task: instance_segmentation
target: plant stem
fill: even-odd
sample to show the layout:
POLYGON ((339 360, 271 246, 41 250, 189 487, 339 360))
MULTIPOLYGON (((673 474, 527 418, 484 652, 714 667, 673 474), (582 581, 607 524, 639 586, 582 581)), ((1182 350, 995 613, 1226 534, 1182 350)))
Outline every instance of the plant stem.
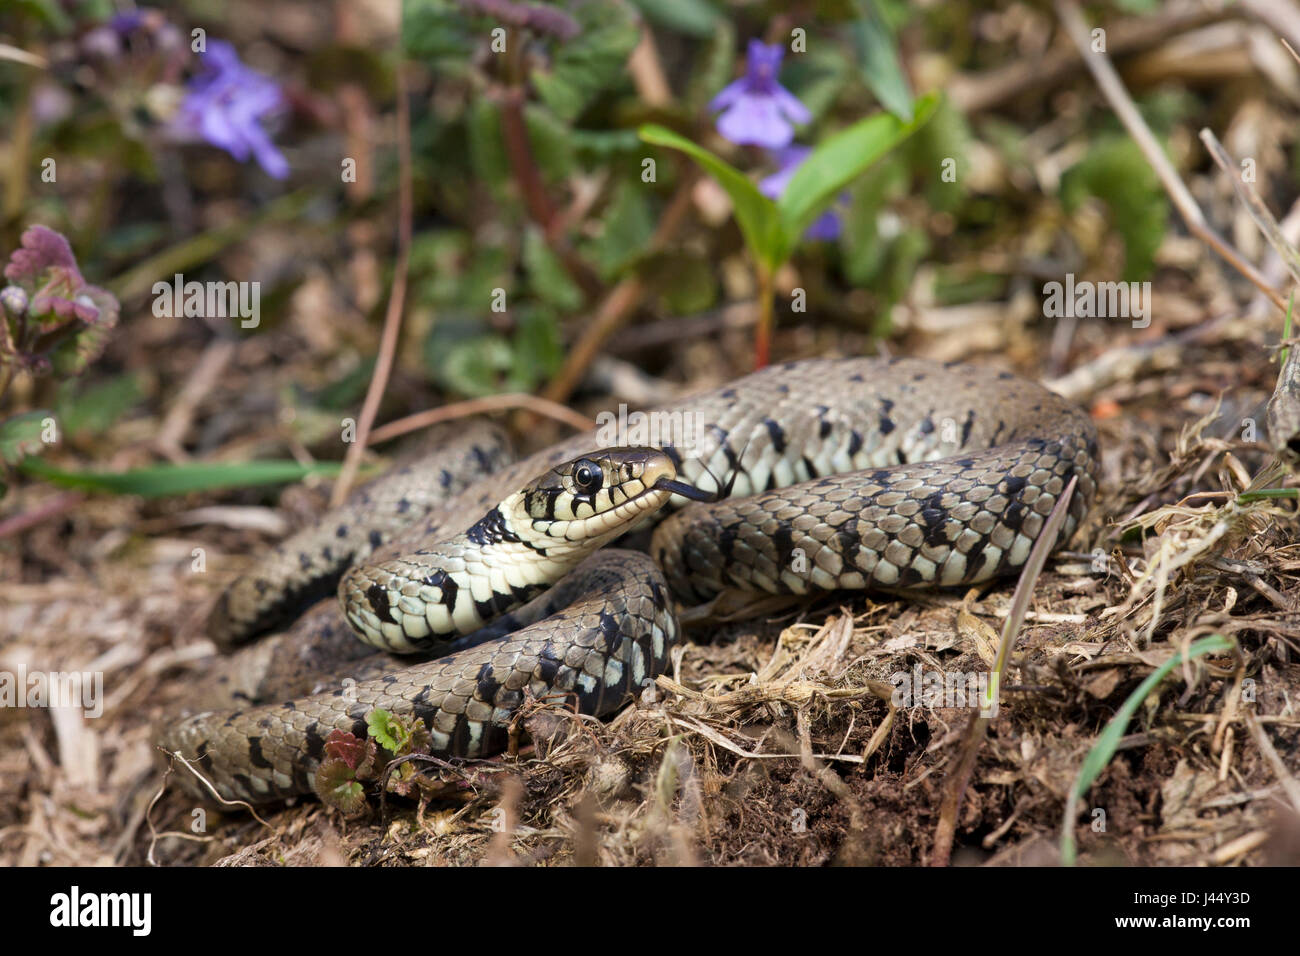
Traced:
MULTIPOLYGON (((399 156, 397 246, 393 278, 374 370, 358 417, 354 442, 348 446, 339 476, 331 490, 331 507, 338 507, 346 498, 355 480, 374 420, 379 409, 395 357, 404 314, 413 227, 413 203, 409 100, 404 61, 399 57, 396 69, 396 113, 397 147, 399 156)), ((401 50, 402 39, 399 32, 398 45, 401 50)))
MULTIPOLYGON (((1295 294, 1293 289, 1289 297, 1282 335, 1282 341, 1286 341, 1292 336, 1293 313, 1295 294)), ((1279 353, 1278 359, 1280 367, 1285 367, 1289 354, 1289 346, 1284 346, 1279 353)), ((1279 382, 1281 379, 1281 371, 1279 374, 1279 382)))
POLYGON ((18 359, 14 355, 4 366, 0 371, 0 402, 2 402, 12 380, 14 373, 14 367, 13 363, 18 359))
POLYGON ((508 160, 519 187, 529 217, 541 228, 544 239, 574 282, 578 284, 589 301, 597 300, 604 292, 603 283, 578 255, 563 234, 564 221, 548 195, 530 143, 525 113, 526 89, 521 85, 505 89, 500 98, 500 122, 508 160))
POLYGON ((771 337, 774 320, 774 299, 773 276, 770 270, 761 264, 758 268, 758 303, 760 311, 755 340, 755 369, 761 369, 769 363, 771 337))

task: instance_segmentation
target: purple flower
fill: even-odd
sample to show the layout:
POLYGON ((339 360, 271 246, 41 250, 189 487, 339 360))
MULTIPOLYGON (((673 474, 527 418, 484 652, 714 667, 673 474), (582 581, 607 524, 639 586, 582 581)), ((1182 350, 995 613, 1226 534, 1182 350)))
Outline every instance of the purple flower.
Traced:
POLYGON ((746 74, 723 89, 710 103, 710 109, 723 111, 717 122, 718 132, 731 142, 742 145, 750 144, 772 149, 786 147, 793 138, 793 123, 808 123, 812 117, 806 107, 776 80, 784 52, 781 45, 767 45, 752 39, 749 43, 746 74))
MULTIPOLYGON (((7 325, 0 327, 0 365, 14 361, 37 373, 51 368, 50 358, 57 352, 70 370, 77 373, 101 353, 118 318, 119 304, 110 292, 85 283, 66 237, 44 226, 34 225, 23 232, 20 247, 12 253, 3 275, 13 284, 0 291, 0 303, 9 314, 20 319, 11 335, 7 325)), ((7 321, 0 314, 0 324, 7 321)))
POLYGON ((262 118, 281 109, 285 102, 278 85, 268 77, 245 66, 229 42, 212 40, 202 58, 203 72, 192 79, 176 119, 176 128, 183 136, 200 138, 242 162, 253 156, 265 171, 274 178, 283 179, 288 175, 289 167, 284 157, 275 147, 259 122, 262 118))
MULTIPOLYGON (((802 146, 787 146, 772 153, 779 166, 778 172, 764 178, 759 182, 759 191, 769 198, 775 200, 784 192, 796 171, 812 151, 810 147, 802 146)), ((827 209, 808 228, 805 233, 805 238, 811 240, 833 240, 839 237, 841 229, 840 216, 832 209, 827 209)), ((847 202, 847 193, 840 197, 838 203, 842 205, 847 202)))
POLYGON ((132 9, 124 12, 120 12, 111 17, 108 22, 109 27, 120 35, 124 36, 134 31, 143 25, 145 21, 145 11, 140 9, 132 9))
POLYGON ((104 290, 87 284, 80 272, 68 241, 64 236, 42 225, 35 225, 25 230, 21 237, 21 247, 13 251, 3 273, 19 291, 30 292, 28 307, 35 318, 52 315, 60 319, 77 319, 88 324, 94 324, 102 320, 111 324, 116 321, 117 305, 115 299, 107 309, 104 290))

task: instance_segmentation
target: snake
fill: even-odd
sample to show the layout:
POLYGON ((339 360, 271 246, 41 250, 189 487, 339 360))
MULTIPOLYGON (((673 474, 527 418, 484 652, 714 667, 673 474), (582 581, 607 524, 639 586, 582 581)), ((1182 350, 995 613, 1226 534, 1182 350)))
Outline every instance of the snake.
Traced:
POLYGON ((226 706, 168 717, 158 740, 162 749, 184 757, 222 799, 264 803, 310 793, 333 731, 368 737, 367 717, 378 708, 426 727, 434 757, 472 759, 494 756, 518 740, 520 711, 530 699, 600 719, 617 711, 666 669, 683 638, 676 607, 702 603, 725 591, 796 595, 864 589, 893 593, 974 585, 1021 570, 1058 500, 1076 483, 1054 547, 1067 542, 1086 517, 1097 490, 1100 466, 1096 431, 1087 412, 1038 384, 992 367, 906 358, 811 358, 768 367, 725 385, 654 409, 641 421, 674 423, 650 439, 606 427, 577 435, 511 464, 505 436, 488 424, 471 424, 438 437, 435 452, 403 463, 261 557, 220 595, 208 619, 208 637, 230 654, 211 678, 226 706), (650 546, 640 551, 620 546, 648 534, 650 546))

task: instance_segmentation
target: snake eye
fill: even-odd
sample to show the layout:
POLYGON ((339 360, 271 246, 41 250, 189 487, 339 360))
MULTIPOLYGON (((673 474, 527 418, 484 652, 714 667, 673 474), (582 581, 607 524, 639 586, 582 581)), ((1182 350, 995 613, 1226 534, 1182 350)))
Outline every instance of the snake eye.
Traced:
POLYGON ((601 468, 592 461, 584 459, 576 464, 573 474, 574 483, 578 491, 585 494, 592 494, 600 489, 603 481, 603 473, 601 468))

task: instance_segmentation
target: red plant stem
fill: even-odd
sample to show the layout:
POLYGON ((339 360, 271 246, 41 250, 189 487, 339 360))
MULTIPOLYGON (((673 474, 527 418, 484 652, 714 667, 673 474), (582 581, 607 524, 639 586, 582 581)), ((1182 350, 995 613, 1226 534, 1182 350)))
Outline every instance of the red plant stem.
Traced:
POLYGON ((40 523, 63 513, 80 503, 86 496, 84 492, 76 491, 68 491, 50 498, 43 502, 32 510, 11 516, 0 523, 0 539, 19 534, 40 523))
POLYGON ((575 283, 580 286, 589 302, 598 299, 604 292, 604 284, 578 255, 562 233, 565 225, 564 218, 550 198, 541 177, 529 140, 524 109, 526 91, 521 85, 505 89, 500 96, 501 111, 500 122, 508 159, 529 216, 542 230, 544 240, 575 283))
POLYGON ((507 153, 514 175, 519 183, 522 196, 530 217, 549 235, 556 217, 556 211, 547 194, 531 150, 523 108, 525 96, 524 89, 515 87, 504 90, 501 97, 501 126, 507 153))
POLYGON ((769 270, 761 264, 758 268, 759 291, 758 302, 760 313, 755 336, 755 370, 764 368, 770 362, 770 346, 774 321, 773 278, 769 270))

